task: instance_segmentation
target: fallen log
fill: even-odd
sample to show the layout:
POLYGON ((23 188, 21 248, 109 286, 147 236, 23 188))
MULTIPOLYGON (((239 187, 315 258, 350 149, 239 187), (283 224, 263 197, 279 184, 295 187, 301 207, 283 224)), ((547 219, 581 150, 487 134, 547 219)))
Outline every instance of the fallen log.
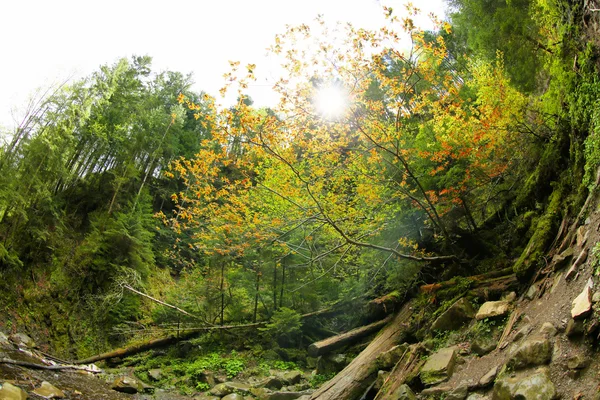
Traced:
POLYGON ((402 385, 417 375, 425 361, 422 359, 423 349, 420 344, 410 345, 408 350, 396 364, 384 382, 381 388, 376 395, 374 400, 395 400, 399 398, 397 391, 402 385))
POLYGON ((367 389, 375 379, 377 374, 377 369, 376 360, 378 355, 388 350, 397 344, 403 342, 409 333, 411 316, 413 315, 413 301, 409 301, 402 308, 381 331, 365 349, 347 366, 342 371, 312 394, 310 400, 349 400, 359 398, 367 389))
POLYGON ((515 273, 507 276, 488 280, 477 283, 474 288, 467 292, 468 296, 476 297, 487 300, 496 299, 506 292, 517 289, 519 285, 519 281, 515 273))
POLYGON ((24 367, 29 369, 50 370, 80 370, 89 372, 94 373, 100 373, 103 371, 101 369, 75 365, 46 365, 29 362, 13 360, 8 358, 0 358, 0 364, 6 364, 19 366, 24 367))
POLYGON ((391 320, 388 318, 383 320, 361 327, 346 332, 311 344, 308 348, 308 356, 315 357, 324 354, 356 342, 362 338, 380 330, 391 320))
POLYGON ((453 278, 447 281, 430 284, 422 285, 419 290, 423 293, 433 293, 437 291, 455 286, 459 283, 465 279, 471 280, 477 285, 490 279, 502 277, 510 275, 514 273, 512 267, 508 267, 501 270, 493 271, 488 273, 467 277, 453 278))

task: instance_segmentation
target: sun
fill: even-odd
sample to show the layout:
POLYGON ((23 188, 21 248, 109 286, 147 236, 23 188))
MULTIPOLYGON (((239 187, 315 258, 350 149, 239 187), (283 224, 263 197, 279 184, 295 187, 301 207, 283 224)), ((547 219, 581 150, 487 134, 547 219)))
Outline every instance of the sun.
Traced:
POLYGON ((315 105, 316 109, 324 118, 333 120, 341 117, 347 109, 348 103, 348 96, 344 89, 339 86, 330 85, 319 88, 316 94, 315 101, 315 105))

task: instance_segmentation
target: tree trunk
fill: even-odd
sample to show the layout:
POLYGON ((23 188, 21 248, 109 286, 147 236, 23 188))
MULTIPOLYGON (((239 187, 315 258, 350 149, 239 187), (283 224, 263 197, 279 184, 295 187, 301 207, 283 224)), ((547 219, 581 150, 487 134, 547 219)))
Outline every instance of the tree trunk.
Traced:
POLYGON ((224 278, 225 262, 221 262, 221 271, 220 288, 221 298, 220 319, 220 325, 224 325, 224 317, 225 301, 224 282, 224 278))
POLYGON ((377 356, 383 352, 387 351, 395 345, 402 342, 407 337, 410 327, 409 323, 413 312, 413 302, 409 301, 403 307, 399 313, 393 317, 392 321, 386 325, 380 333, 348 366, 332 379, 326 383, 309 398, 313 400, 353 400, 359 398, 376 378, 377 373, 376 360, 377 356))
POLYGON ((396 364, 388 377, 384 382, 381 388, 377 394, 374 400, 395 400, 399 398, 396 392, 410 377, 415 377, 425 361, 422 359, 423 349, 418 343, 410 346, 399 361, 396 364))
POLYGON ((258 304, 259 299, 260 279, 261 274, 260 271, 257 265, 256 274, 255 292, 254 305, 253 318, 253 322, 256 322, 257 318, 258 304))
POLYGON ((387 319, 373 323, 369 325, 357 328, 349 331, 326 339, 318 342, 312 343, 308 348, 308 352, 309 356, 314 357, 327 353, 353 343, 369 335, 378 331, 382 328, 389 322, 391 318, 387 318, 387 319))

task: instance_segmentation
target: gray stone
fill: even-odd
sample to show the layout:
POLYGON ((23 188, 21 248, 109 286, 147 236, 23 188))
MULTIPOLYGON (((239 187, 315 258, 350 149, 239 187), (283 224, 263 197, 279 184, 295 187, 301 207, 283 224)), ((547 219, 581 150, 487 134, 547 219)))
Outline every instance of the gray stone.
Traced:
POLYGON ((457 351, 456 347, 448 347, 440 350, 429 357, 424 365, 421 369, 420 374, 421 380, 427 387, 447 380, 453 374, 457 356, 457 351))
POLYGON ((595 291, 592 297, 592 303, 596 303, 600 302, 600 291, 595 291))
POLYGON ((302 379, 303 375, 302 372, 297 370, 292 370, 294 371, 288 371, 284 373, 282 377, 285 383, 289 385, 293 385, 299 383, 302 379))
POLYGON ((486 336, 482 336, 484 337, 479 337, 475 338, 471 344, 471 351, 480 356, 486 355, 496 349, 498 343, 494 338, 486 336))
POLYGON ((282 388, 284 386, 281 378, 274 376, 270 376, 265 379, 259 382, 255 385, 253 386, 258 387, 262 387, 270 389, 278 390, 282 388))
POLYGON ((21 345, 27 347, 32 348, 36 347, 35 342, 27 335, 23 333, 15 333, 17 334, 10 335, 9 338, 14 344, 21 345))
POLYGON ((332 373, 336 373, 342 370, 347 364, 347 360, 345 354, 330 354, 326 355, 320 356, 317 362, 317 373, 323 375, 327 375, 332 373))
POLYGON ((156 369, 152 369, 148 370, 148 377, 153 380, 155 381, 159 381, 160 380, 162 376, 162 372, 160 368, 154 368, 156 369))
POLYGON ((535 338, 527 340, 520 345, 512 355, 507 364, 510 367, 517 369, 549 363, 552 355, 552 343, 546 338, 535 338))
POLYGON ((468 393, 468 387, 465 385, 460 385, 456 387, 446 385, 442 386, 438 386, 427 388, 421 391, 421 397, 449 400, 463 400, 467 397, 468 393))
POLYGON ((469 395, 466 400, 486 400, 490 399, 488 397, 478 393, 473 393, 469 395))
POLYGON ((566 328, 565 329, 565 333, 567 337, 573 337, 584 333, 585 327, 585 326, 582 320, 578 320, 570 319, 567 324, 566 328))
POLYGON ((258 388, 252 388, 250 389, 250 393, 255 397, 259 399, 263 399, 268 397, 272 392, 272 391, 266 388, 262 387, 258 388))
POLYGON ((505 315, 509 313, 510 303, 507 301, 490 301, 484 303, 479 309, 475 317, 478 320, 483 320, 481 319, 500 317, 505 315))
POLYGON ((530 324, 526 324, 518 330, 513 339, 514 343, 515 342, 528 335, 532 330, 532 328, 530 324))
POLYGON ((385 381, 389 376, 391 372, 380 370, 379 369, 376 380, 374 384, 374 390, 379 391, 382 387, 385 381))
POLYGON ((502 296, 501 300, 504 301, 506 301, 510 303, 514 302, 517 298, 517 296, 516 292, 512 291, 502 296))
POLYGON ((571 317, 576 320, 585 318, 591 313, 592 309, 592 303, 591 301, 592 297, 592 293, 591 280, 586 285, 583 290, 572 302, 571 317))
POLYGON ((552 260, 554 264, 554 268, 555 270, 559 270, 565 267, 569 262, 572 258, 574 254, 574 252, 573 248, 568 248, 560 254, 555 255, 552 260))
POLYGON ((210 395, 211 394, 218 397, 223 397, 229 394, 233 393, 234 389, 226 383, 220 383, 212 388, 210 391, 210 395))
POLYGON ((0 345, 2 346, 6 346, 10 345, 10 341, 7 335, 0 331, 0 345))
POLYGON ((545 322, 541 327, 539 332, 543 335, 547 337, 552 337, 556 335, 557 331, 556 327, 551 323, 549 322, 545 322))
POLYGON ((577 246, 577 247, 581 248, 587 241, 589 236, 589 230, 587 230, 585 226, 580 226, 577 230, 576 242, 577 246))
POLYGON ((0 389, 0 399, 5 400, 26 400, 28 397, 27 393, 22 389, 9 383, 3 383, 0 389))
POLYGON ((61 390, 57 388, 53 385, 46 381, 43 381, 40 388, 37 388, 32 392, 39 396, 46 399, 61 398, 65 398, 65 393, 61 390))
POLYGON ((525 295, 526 298, 530 300, 533 300, 536 296, 539 290, 538 284, 534 284, 530 286, 525 295))
POLYGON ((377 358, 377 364, 378 368, 384 370, 388 370, 392 368, 400 359, 407 349, 408 345, 404 342, 403 344, 394 346, 389 350, 380 354, 377 358))
POLYGON ((412 390, 408 385, 404 384, 397 389, 391 397, 391 398, 399 400, 416 400, 416 396, 412 390))
POLYGON ((459 329, 463 325, 473 319, 475 315, 475 311, 470 302, 465 298, 461 298, 451 306, 434 321, 431 327, 431 331, 446 331, 459 329))
POLYGON ((589 360, 582 354, 581 353, 577 353, 572 355, 567 359, 567 365, 569 369, 582 369, 586 368, 589 364, 589 360))
POLYGON ((134 394, 140 392, 143 388, 141 384, 135 379, 127 376, 122 376, 124 377, 119 377, 114 380, 112 385, 112 389, 117 391, 130 394, 134 394))
POLYGON ((538 370, 532 374, 512 377, 503 377, 495 382, 492 399, 495 400, 510 400, 514 399, 527 400, 553 400, 556 396, 556 390, 549 376, 548 372, 546 368, 538 370))
POLYGON ((492 369, 483 376, 480 379, 478 383, 480 387, 486 387, 493 383, 497 375, 498 371, 498 367, 493 367, 492 369))
POLYGON ((265 400, 295 400, 305 395, 309 395, 313 392, 311 391, 305 391, 301 392, 274 392, 265 397, 265 400))
POLYGON ((244 400, 244 397, 241 395, 236 393, 232 393, 222 397, 222 400, 244 400))
POLYGON ((239 382, 226 382, 223 384, 232 389, 232 391, 245 395, 250 393, 250 390, 251 386, 247 384, 239 382))

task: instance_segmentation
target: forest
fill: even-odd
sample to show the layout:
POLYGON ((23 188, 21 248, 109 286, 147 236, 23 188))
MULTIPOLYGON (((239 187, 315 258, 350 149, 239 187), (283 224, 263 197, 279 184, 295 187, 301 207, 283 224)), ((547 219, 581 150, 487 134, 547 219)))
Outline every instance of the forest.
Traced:
MULTIPOLYGON (((464 295, 475 304, 513 289, 519 293, 547 271, 554 249, 563 250, 569 226, 585 221, 600 180, 600 9, 593 1, 553 0, 448 0, 450 13, 444 20, 432 16, 436 29, 423 30, 413 22, 419 15, 418 4, 383 8, 387 23, 378 30, 359 29, 349 24, 292 26, 275 37, 269 52, 280 60, 284 72, 274 85, 280 101, 272 108, 258 108, 246 93, 257 66, 230 62, 221 93, 235 94, 236 104, 225 108, 209 93, 192 91, 193 77, 177 71, 153 71, 151 55, 139 55, 108 62, 88 77, 54 86, 32 100, 16 130, 2 133, 0 153, 0 330, 8 335, 23 332, 34 338, 40 350, 65 360, 90 360, 120 348, 127 352, 106 357, 110 366, 125 361, 141 376, 161 367, 163 386, 190 396, 212 388, 205 371, 220 371, 230 378, 277 369, 313 370, 317 356, 346 345, 348 361, 367 347, 354 337, 349 345, 338 335, 367 325, 360 338, 369 337, 400 315, 412 322, 403 342, 441 341, 430 327, 432 321, 464 295), (162 352, 142 353, 162 339, 169 342, 162 352), (401 308, 411 301, 411 315, 401 308)), ((350 394, 322 392, 339 370, 324 368, 308 380, 315 399, 355 399, 372 389, 361 386, 350 394)))

